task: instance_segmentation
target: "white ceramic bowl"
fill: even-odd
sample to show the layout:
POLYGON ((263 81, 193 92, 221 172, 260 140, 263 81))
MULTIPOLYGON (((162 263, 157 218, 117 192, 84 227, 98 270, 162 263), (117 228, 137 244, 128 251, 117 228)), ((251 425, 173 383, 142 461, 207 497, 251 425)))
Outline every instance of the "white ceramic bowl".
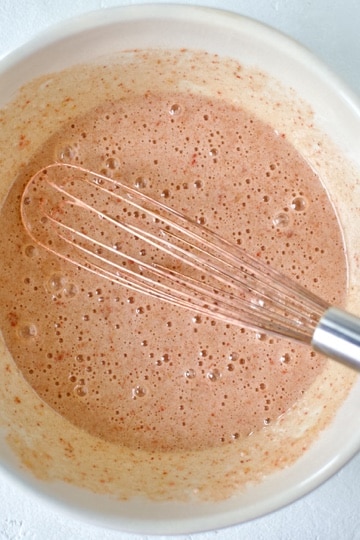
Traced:
MULTIPOLYGON (((289 86, 292 105, 279 116, 269 114, 268 120, 274 124, 278 122, 315 169, 328 179, 327 187, 336 204, 343 227, 350 263, 349 308, 358 309, 360 272, 355 263, 355 254, 360 251, 357 236, 360 224, 360 195, 356 180, 360 165, 358 146, 360 138, 360 110, 355 98, 317 59, 292 40, 257 22, 227 12, 195 7, 170 5, 143 5, 104 10, 79 17, 55 27, 2 60, 0 65, 1 107, 8 102, 21 85, 36 77, 125 49, 170 48, 200 49, 239 61, 242 65, 260 69, 282 83, 281 90, 275 85, 266 87, 276 101, 289 86), (302 101, 299 107, 306 118, 307 103, 315 113, 301 128, 285 117, 300 97, 302 101), (309 127, 312 122, 325 136, 324 153, 320 155, 318 149, 314 149, 315 131, 309 127), (336 149, 333 153, 329 151, 333 143, 336 149)), ((308 451, 292 466, 221 502, 158 502, 138 499, 120 502, 110 496, 95 494, 67 483, 57 481, 56 473, 52 482, 37 479, 21 465, 17 456, 7 442, 8 428, 1 429, 0 463, 8 471, 44 498, 86 520, 105 526, 123 530, 150 534, 185 533, 214 529, 246 521, 282 507, 313 489, 343 466, 360 449, 360 431, 358 425, 358 413, 360 409, 360 384, 356 384, 332 422, 308 451)), ((36 421, 42 416, 35 405, 28 414, 28 424, 21 420, 16 427, 18 436, 31 441, 36 435, 36 421)), ((0 408, 7 409, 12 398, 11 385, 3 387, 0 408)), ((0 364, 3 371, 6 354, 2 347, 0 364)), ((265 117, 267 113, 260 107, 256 112, 265 117)), ((53 452, 51 447, 44 446, 44 454, 53 452)), ((20 375, 13 373, 12 385, 20 375)))

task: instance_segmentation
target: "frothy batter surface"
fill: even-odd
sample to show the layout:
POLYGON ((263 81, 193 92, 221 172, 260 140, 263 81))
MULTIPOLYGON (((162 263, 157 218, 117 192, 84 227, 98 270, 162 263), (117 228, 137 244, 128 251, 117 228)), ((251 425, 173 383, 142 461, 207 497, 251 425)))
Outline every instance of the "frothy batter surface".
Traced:
MULTIPOLYGON (((20 176, 13 186, 0 215, 1 305, 0 324, 7 346, 26 379, 45 402, 72 422, 99 437, 134 448, 153 450, 203 449, 236 441, 271 424, 297 401, 323 369, 324 361, 307 347, 232 327, 132 292, 69 265, 31 243, 20 221, 19 200, 27 178, 20 176)), ((148 90, 142 95, 107 101, 67 123, 39 149, 31 164, 33 170, 55 161, 78 164, 115 178, 120 178, 197 220, 302 283, 331 303, 341 304, 346 286, 346 263, 336 216, 319 179, 283 136, 240 108, 220 100, 187 93, 153 94, 148 90), (332 268, 331 280, 326 279, 328 266, 332 268)))

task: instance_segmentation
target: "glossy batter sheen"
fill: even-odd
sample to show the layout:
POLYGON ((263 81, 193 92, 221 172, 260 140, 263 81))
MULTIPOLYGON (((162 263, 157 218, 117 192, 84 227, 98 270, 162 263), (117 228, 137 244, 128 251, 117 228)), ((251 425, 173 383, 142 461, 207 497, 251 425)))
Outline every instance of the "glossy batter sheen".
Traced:
MULTIPOLYGON (((272 423, 298 400, 322 370, 325 362, 307 347, 232 327, 129 291, 63 262, 32 243, 24 230, 19 213, 19 202, 26 178, 20 177, 14 184, 3 206, 0 218, 1 303, 0 324, 7 346, 24 376, 44 401, 72 422, 99 437, 134 448, 156 450, 203 449, 236 441, 272 423)), ((187 214, 305 285, 331 303, 341 304, 346 287, 346 265, 340 230, 334 211, 318 178, 282 135, 234 105, 203 96, 177 93, 153 94, 149 91, 140 96, 108 101, 67 123, 40 148, 32 160, 32 170, 56 161, 79 164, 113 177, 118 177, 187 214), (330 280, 325 278, 328 266, 333 269, 330 280)))

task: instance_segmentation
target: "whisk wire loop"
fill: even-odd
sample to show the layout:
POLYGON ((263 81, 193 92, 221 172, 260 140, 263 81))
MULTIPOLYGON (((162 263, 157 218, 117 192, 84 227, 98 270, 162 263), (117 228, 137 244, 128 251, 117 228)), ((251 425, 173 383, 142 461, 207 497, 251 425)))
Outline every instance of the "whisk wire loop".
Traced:
POLYGON ((214 232, 193 221, 178 211, 117 179, 112 179, 77 166, 60 164, 53 164, 41 170, 29 181, 23 194, 21 209, 23 222, 32 238, 49 251, 78 266, 113 282, 219 320, 269 333, 280 334, 304 343, 310 343, 315 329, 323 313, 328 307, 327 303, 214 232))

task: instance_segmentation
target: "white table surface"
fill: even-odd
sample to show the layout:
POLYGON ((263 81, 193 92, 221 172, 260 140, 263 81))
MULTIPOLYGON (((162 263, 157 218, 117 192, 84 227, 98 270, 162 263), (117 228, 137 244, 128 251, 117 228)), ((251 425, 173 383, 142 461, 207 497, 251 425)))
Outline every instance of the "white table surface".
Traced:
MULTIPOLYGON (((183 2, 227 9, 256 18, 287 33, 309 48, 342 77, 355 92, 360 96, 360 0, 200 0, 189 2, 183 2)), ((360 454, 336 475, 312 493, 282 510, 249 523, 219 531, 176 537, 181 540, 194 538, 198 540, 276 540, 360 540, 360 454)), ((175 537, 156 537, 133 535, 101 529, 72 520, 58 512, 11 479, 0 468, 0 540, 131 540, 170 539, 175 537)), ((137 2, 117 0, 0 0, 0 58, 54 23, 90 10, 137 2)))

